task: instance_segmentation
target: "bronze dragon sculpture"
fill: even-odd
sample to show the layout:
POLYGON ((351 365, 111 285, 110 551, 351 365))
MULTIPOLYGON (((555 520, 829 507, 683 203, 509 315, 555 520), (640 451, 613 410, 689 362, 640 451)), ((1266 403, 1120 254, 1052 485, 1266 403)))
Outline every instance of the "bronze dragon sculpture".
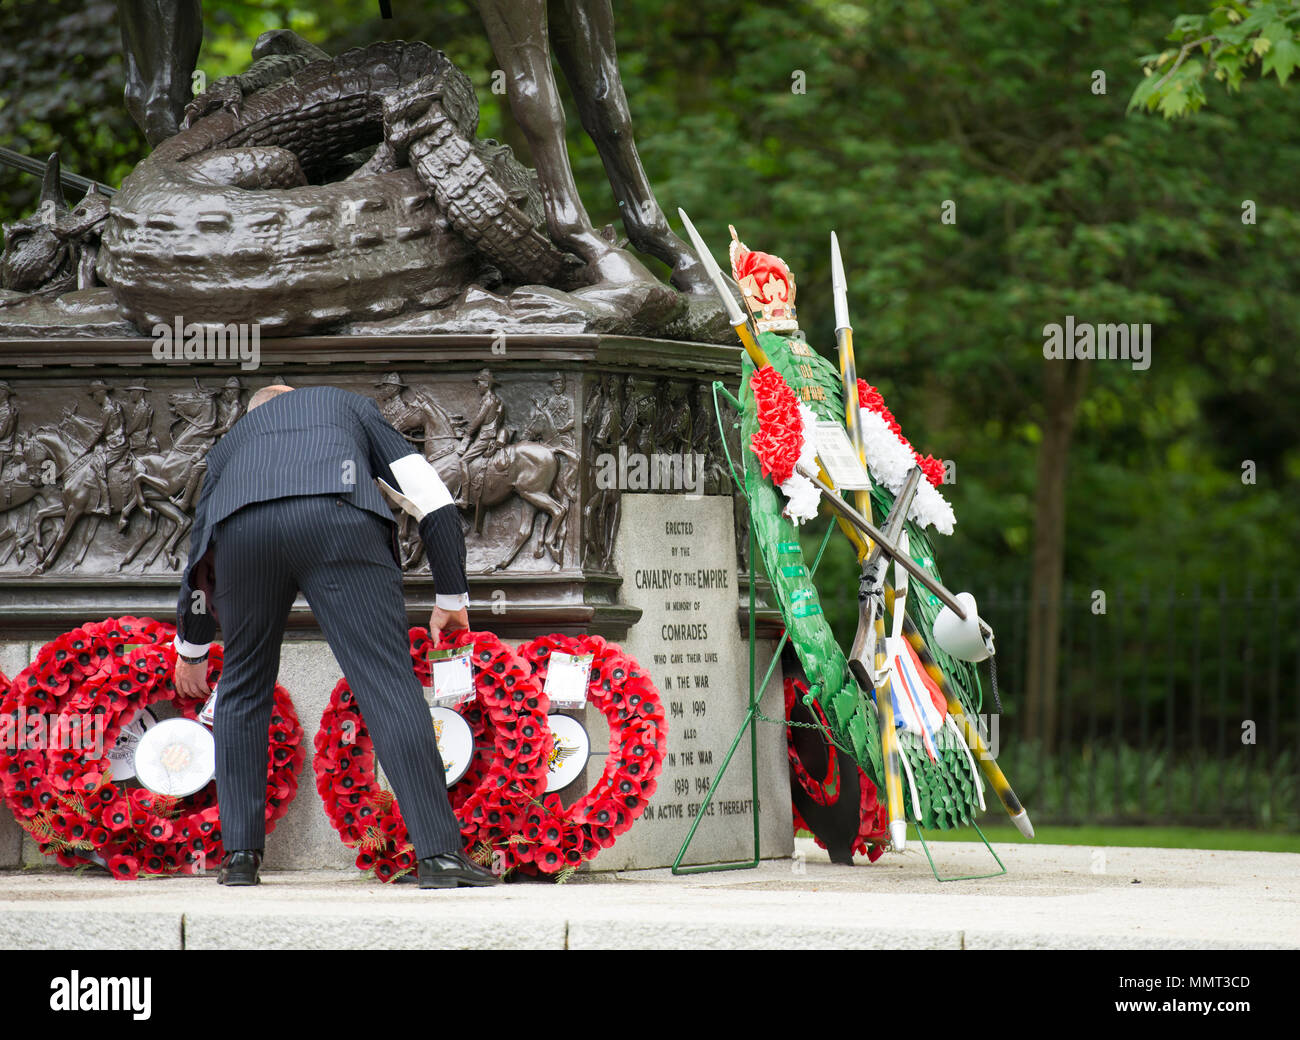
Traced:
POLYGON ((245 95, 245 87, 223 80, 190 105, 191 124, 163 142, 123 181, 103 229, 98 272, 129 320, 142 329, 176 320, 229 323, 258 322, 271 336, 320 331, 355 318, 379 318, 444 303, 491 263, 511 282, 565 285, 581 263, 548 240, 536 180, 502 145, 477 139, 478 108, 472 84, 443 54, 422 43, 388 42, 299 63, 285 63, 284 31, 260 40, 248 75, 255 86, 267 65, 288 76, 245 95), (374 152, 342 179, 330 179, 366 150, 374 152))

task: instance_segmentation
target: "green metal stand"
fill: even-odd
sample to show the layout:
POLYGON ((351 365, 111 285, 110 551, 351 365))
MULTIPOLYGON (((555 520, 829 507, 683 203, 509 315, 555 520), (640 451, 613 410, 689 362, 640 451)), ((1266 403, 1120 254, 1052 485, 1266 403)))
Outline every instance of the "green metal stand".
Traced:
POLYGON ((944 877, 939 874, 924 837, 923 830, 919 822, 915 824, 922 846, 936 881, 941 883, 954 881, 973 880, 997 877, 1007 874, 1007 869, 989 842, 978 824, 972 821, 972 825, 991 854, 1001 869, 996 872, 984 874, 944 877))
MULTIPOLYGON (((748 527, 750 571, 749 590, 749 630, 748 637, 749 659, 749 705, 744 719, 713 779, 705 797, 671 868, 673 875, 702 873, 756 868, 760 861, 760 815, 758 779, 757 724, 762 721, 785 723, 784 719, 771 719, 761 712, 759 705, 788 638, 788 633, 783 634, 773 652, 771 661, 760 683, 755 684, 756 658, 756 616, 755 559, 752 520, 748 527), (681 866, 686 853, 747 729, 750 735, 754 850, 752 859, 738 862, 681 866)), ((712 386, 716 414, 732 480, 749 503, 743 481, 738 477, 730 454, 718 404, 718 394, 724 395, 738 413, 742 410, 739 400, 727 391, 722 383, 715 381, 712 386)), ((828 528, 809 573, 815 573, 834 528, 828 528)), ((834 739, 826 732, 827 739, 834 739)))

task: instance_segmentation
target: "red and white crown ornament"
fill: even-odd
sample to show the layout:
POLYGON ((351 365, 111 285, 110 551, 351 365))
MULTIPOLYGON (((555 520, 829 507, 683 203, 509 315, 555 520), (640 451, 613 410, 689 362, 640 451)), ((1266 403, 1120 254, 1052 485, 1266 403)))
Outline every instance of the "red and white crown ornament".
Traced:
POLYGON ((748 309, 759 332, 784 333, 798 331, 795 303, 796 285, 790 269, 782 259, 771 254, 752 250, 739 240, 737 230, 729 224, 732 239, 729 249, 732 273, 743 294, 748 309))

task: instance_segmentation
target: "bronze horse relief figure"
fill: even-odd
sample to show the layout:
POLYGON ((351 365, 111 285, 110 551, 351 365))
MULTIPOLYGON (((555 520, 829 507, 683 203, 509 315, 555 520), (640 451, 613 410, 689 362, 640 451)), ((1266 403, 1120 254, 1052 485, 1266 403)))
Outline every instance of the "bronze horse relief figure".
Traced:
POLYGON ((36 554, 35 574, 43 574, 60 558, 83 520, 84 534, 72 566, 81 567, 96 540, 102 519, 115 516, 118 533, 131 532, 120 550, 103 549, 118 573, 137 559, 151 542, 158 539, 142 567, 147 570, 163 555, 172 571, 180 565, 179 547, 190 528, 193 499, 202 478, 206 451, 243 411, 238 378, 232 376, 223 390, 200 387, 167 395, 172 420, 163 441, 154 432, 154 415, 147 398, 151 388, 142 383, 116 388, 96 379, 87 387, 97 414, 83 415, 75 406, 65 410, 62 419, 21 430, 9 385, 2 385, 5 436, 0 441, 0 470, 5 478, 0 510, 6 526, 0 532, 0 566, 16 554, 21 564, 30 545, 36 554), (132 393, 133 399, 121 403, 112 396, 120 390, 132 393), (51 537, 46 534, 51 521, 57 525, 51 537), (144 523, 133 521, 138 510, 144 523))
MULTIPOLYGON (((532 439, 539 428, 537 413, 526 423, 522 440, 515 440, 506 424, 506 407, 493 390, 499 384, 486 368, 473 380, 480 396, 478 410, 472 418, 447 414, 426 387, 408 387, 397 372, 388 373, 376 383, 381 413, 433 464, 460 508, 466 531, 481 536, 489 509, 509 504, 517 495, 521 508, 520 521, 512 542, 484 573, 507 569, 533 535, 539 513, 546 517, 533 558, 550 555, 555 570, 562 566, 568 515, 576 496, 573 480, 564 476, 577 471, 578 455, 562 443, 547 443, 532 439)), ((417 568, 423 559, 422 543, 415 535, 405 513, 399 515, 399 540, 403 547, 403 569, 417 568)))

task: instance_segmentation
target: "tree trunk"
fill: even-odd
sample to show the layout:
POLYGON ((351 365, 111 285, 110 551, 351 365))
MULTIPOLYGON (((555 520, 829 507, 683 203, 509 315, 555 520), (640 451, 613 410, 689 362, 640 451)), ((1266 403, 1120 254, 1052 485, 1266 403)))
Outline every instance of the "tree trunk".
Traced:
POLYGON ((1087 382, 1087 364, 1046 361, 1044 379, 1044 416, 1037 465, 1034 534, 1026 671, 1027 689, 1026 738, 1040 740, 1044 751, 1050 753, 1055 747, 1058 725, 1057 699, 1058 661, 1062 600, 1068 455, 1079 404, 1087 382))

